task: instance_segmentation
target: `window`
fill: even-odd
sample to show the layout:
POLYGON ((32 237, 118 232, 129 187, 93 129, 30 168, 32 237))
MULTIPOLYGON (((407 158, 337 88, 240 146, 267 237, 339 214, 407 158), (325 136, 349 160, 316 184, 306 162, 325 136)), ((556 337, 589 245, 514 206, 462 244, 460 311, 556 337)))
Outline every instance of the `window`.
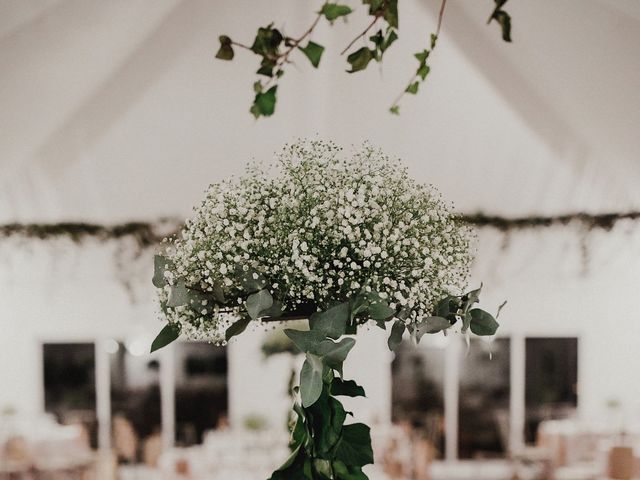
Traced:
POLYGON ((217 347, 205 342, 178 342, 175 348, 176 355, 175 368, 176 426, 176 445, 187 446, 202 442, 204 432, 226 422, 228 410, 227 375, 227 362, 226 347, 217 347))
POLYGON ((392 421, 396 423, 409 422, 414 431, 427 439, 436 450, 437 458, 443 458, 444 452, 444 399, 443 395, 444 383, 445 342, 439 341, 445 337, 438 338, 430 336, 425 336, 419 346, 415 347, 410 342, 406 341, 401 344, 396 352, 392 365, 392 421))
POLYGON ((482 458, 503 457, 507 448, 509 427, 510 380, 510 339, 501 338, 489 342, 482 339, 472 338, 469 348, 461 348, 459 400, 459 458, 482 458))
POLYGON ((113 351, 110 356, 111 403, 113 440, 112 445, 120 463, 137 463, 143 461, 144 452, 148 450, 147 446, 160 441, 161 421, 160 377, 160 365, 157 355, 148 355, 148 345, 144 340, 134 340, 126 342, 114 342, 113 351))
POLYGON ((97 439, 95 369, 95 348, 93 343, 44 343, 43 348, 44 396, 45 411, 54 414, 57 420, 63 424, 81 424, 84 428, 92 446, 96 447, 97 439))
POLYGON ((578 342, 577 338, 526 338, 526 379, 525 388, 526 408, 525 433, 527 442, 535 442, 538 425, 544 420, 565 418, 574 414, 577 406, 577 364, 578 342))

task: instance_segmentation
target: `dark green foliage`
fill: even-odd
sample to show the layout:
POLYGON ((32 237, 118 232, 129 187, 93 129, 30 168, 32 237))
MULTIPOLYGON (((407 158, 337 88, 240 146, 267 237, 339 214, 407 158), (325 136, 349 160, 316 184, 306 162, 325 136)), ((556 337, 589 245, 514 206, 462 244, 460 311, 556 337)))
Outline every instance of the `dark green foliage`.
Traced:
POLYGON ((502 39, 506 42, 511 42, 511 17, 502 7, 506 4, 508 0, 494 0, 496 5, 494 10, 489 18, 487 23, 490 23, 492 21, 496 21, 500 25, 502 34, 502 39))
POLYGON ((171 343, 179 338, 180 332, 180 326, 175 324, 170 323, 165 326, 160 332, 157 336, 152 343, 150 352, 152 353, 157 350, 171 343))

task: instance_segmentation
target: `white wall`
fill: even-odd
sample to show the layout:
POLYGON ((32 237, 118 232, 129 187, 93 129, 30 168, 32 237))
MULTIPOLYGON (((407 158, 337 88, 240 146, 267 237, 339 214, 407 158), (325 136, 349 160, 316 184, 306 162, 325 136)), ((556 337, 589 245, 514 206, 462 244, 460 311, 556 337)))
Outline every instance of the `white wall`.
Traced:
MULTIPOLYGON (((588 238, 590 262, 585 274, 578 247, 582 237, 571 229, 535 234, 513 234, 505 250, 502 235, 489 231, 481 233, 473 284, 484 281, 483 307, 491 310, 507 299, 508 303, 501 315, 500 335, 557 336, 577 336, 579 340, 579 408, 585 418, 598 419, 610 398, 619 399, 630 418, 640 417, 640 382, 635 374, 640 367, 637 345, 640 333, 637 310, 637 289, 640 284, 640 230, 621 227, 610 233, 593 232, 588 238)), ((130 338, 142 335, 152 338, 160 326, 152 299, 153 293, 148 281, 150 270, 137 275, 139 304, 132 304, 113 273, 113 253, 109 248, 83 247, 63 256, 54 246, 33 246, 29 248, 13 246, 9 258, 3 248, 0 284, 0 322, 2 326, 0 374, 0 407, 10 405, 25 413, 39 412, 43 407, 41 360, 41 341, 82 341, 104 338, 130 338)), ((230 415, 237 426, 247 415, 260 414, 270 418, 273 425, 282 425, 288 402, 285 393, 291 362, 286 355, 263 359, 260 347, 266 334, 259 329, 240 337, 229 346, 230 415)), ((367 389, 368 398, 355 400, 352 405, 362 420, 386 422, 390 415, 390 355, 383 332, 374 328, 361 334, 345 368, 345 375, 356 380, 367 389)))

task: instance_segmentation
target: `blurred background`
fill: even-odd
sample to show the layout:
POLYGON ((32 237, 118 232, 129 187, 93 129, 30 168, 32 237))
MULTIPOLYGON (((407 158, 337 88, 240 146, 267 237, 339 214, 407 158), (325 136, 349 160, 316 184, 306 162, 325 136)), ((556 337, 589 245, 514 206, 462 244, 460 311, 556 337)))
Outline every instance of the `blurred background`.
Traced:
MULTIPOLYGON (((382 64, 350 76, 339 52, 369 21, 357 1, 348 23, 320 24, 314 36, 327 48, 318 70, 300 62, 281 79, 276 114, 256 121, 249 113, 257 58, 239 51, 231 64, 214 59, 220 34, 248 44, 258 26, 286 18, 281 27, 293 36, 307 28, 317 10, 314 2, 223 0, 0 0, 0 225, 76 222, 109 225, 135 221, 154 222, 160 235, 187 218, 209 184, 242 172, 248 160, 269 159, 286 143, 301 137, 331 139, 347 148, 368 141, 405 161, 415 179, 436 185, 459 212, 519 218, 577 213, 625 213, 640 210, 640 60, 640 4, 635 0, 512 1, 505 6, 513 18, 513 44, 502 42, 498 25, 485 23, 495 4, 488 0, 449 0, 428 80, 417 97, 405 98, 399 118, 387 111, 415 68, 412 54, 422 48, 437 22, 438 0, 402 0, 400 7, 400 38, 382 64)), ((519 229, 480 228, 471 285, 484 283, 483 306, 507 302, 497 338, 466 344, 459 338, 431 336, 417 348, 408 343, 393 355, 386 348, 386 334, 376 329, 360 337, 345 372, 364 386, 369 397, 348 403, 360 420, 372 424, 377 464, 366 469, 372 479, 632 478, 637 474, 640 410, 638 289, 640 285, 640 230, 638 220, 628 219, 601 228, 582 221, 519 229)), ((287 352, 277 331, 250 331, 226 347, 180 341, 150 356, 148 346, 161 325, 151 283, 153 248, 125 235, 121 239, 25 238, 4 227, 0 245, 0 478, 159 479, 167 478, 262 479, 287 456, 288 384, 302 360, 287 352)))

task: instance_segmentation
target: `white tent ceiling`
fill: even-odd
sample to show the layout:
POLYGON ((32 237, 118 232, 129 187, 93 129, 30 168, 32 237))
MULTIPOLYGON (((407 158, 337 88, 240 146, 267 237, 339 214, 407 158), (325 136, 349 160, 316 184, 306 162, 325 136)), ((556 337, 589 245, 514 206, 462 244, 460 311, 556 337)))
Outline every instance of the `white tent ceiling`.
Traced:
POLYGON ((240 171, 250 157, 264 158, 297 136, 326 136, 346 145, 368 140, 405 159, 416 176, 437 185, 464 211, 480 210, 514 215, 579 210, 625 210, 640 206, 638 151, 640 119, 640 3, 633 0, 512 1, 507 4, 514 26, 514 44, 502 43, 497 25, 485 25, 493 1, 449 0, 441 41, 431 61, 433 71, 423 92, 405 101, 399 119, 386 113, 391 99, 402 89, 414 66, 411 53, 418 50, 435 24, 439 0, 404 0, 401 4, 401 38, 381 67, 348 77, 343 72, 346 62, 337 53, 366 22, 364 14, 354 16, 348 25, 321 26, 315 40, 329 47, 318 73, 303 63, 283 78, 276 116, 256 122, 247 114, 256 60, 240 52, 232 64, 213 59, 219 33, 247 41, 256 27, 276 18, 289 20, 283 25, 292 35, 303 29, 313 14, 311 4, 282 0, 271 2, 188 0, 125 1, 45 0, 36 1, 3 0, 0 9, 0 221, 81 219, 100 221, 187 214, 208 183, 240 171))

